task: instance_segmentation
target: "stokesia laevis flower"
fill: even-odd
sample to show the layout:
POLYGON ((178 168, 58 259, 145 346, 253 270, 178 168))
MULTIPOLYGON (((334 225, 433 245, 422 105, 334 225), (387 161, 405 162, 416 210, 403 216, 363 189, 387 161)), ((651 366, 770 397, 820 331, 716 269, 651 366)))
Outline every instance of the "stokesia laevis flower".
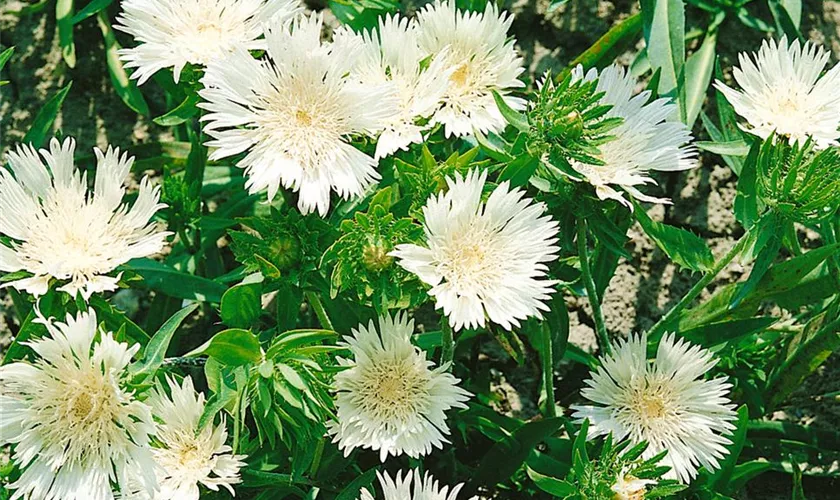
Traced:
MULTIPOLYGON (((442 486, 427 472, 422 478, 417 468, 403 475, 403 471, 398 472, 396 478, 392 479, 388 473, 377 472, 378 479, 383 493, 382 500, 456 500, 463 484, 459 484, 450 489, 449 486, 442 486)), ((358 500, 373 500, 377 498, 368 490, 364 487, 358 500)), ((478 499, 473 496, 471 500, 478 499)))
POLYGON ((586 383, 588 387, 581 391, 582 396, 598 405, 573 406, 574 416, 579 422, 589 419, 591 436, 612 434, 614 441, 629 439, 634 445, 647 440, 648 446, 641 458, 648 459, 667 449, 667 454, 660 464, 672 467, 664 477, 688 483, 695 477, 700 466, 710 470, 719 468, 719 462, 728 452, 726 446, 732 443, 722 434, 730 434, 735 427, 731 422, 736 419, 734 407, 727 395, 731 386, 725 377, 708 380, 702 378, 717 362, 711 352, 675 338, 673 334, 667 334, 660 342, 655 360, 649 363, 646 357, 647 339, 645 335, 618 342, 612 354, 605 357, 586 383))
POLYGON ((124 0, 121 5, 122 10, 115 28, 133 36, 138 43, 137 47, 122 49, 118 52, 126 68, 136 68, 132 75, 141 85, 158 71, 164 68, 173 68, 174 82, 178 83, 181 71, 188 64, 205 65, 214 60, 222 58, 238 48, 249 50, 264 50, 263 22, 281 23, 303 9, 299 0, 124 0))
POLYGON ((449 433, 445 412, 452 408, 466 408, 464 402, 469 399, 470 393, 458 386, 459 379, 446 372, 447 366, 433 368, 434 363, 426 359, 424 353, 410 342, 415 323, 403 314, 392 319, 388 316, 379 317, 379 333, 371 320, 367 328, 362 324, 349 336, 345 336, 343 344, 353 354, 353 360, 339 358, 340 365, 348 368, 337 374, 335 380, 337 421, 328 424, 335 441, 347 456, 357 447, 379 451, 381 460, 385 461, 389 454, 396 456, 403 454, 416 458, 431 452, 433 447, 442 448, 449 433))
POLYGON ((525 109, 525 100, 508 95, 509 89, 525 87, 518 77, 524 70, 523 61, 514 48, 514 40, 508 38, 507 33, 514 17, 500 13, 494 2, 488 2, 484 13, 457 11, 455 0, 438 1, 428 5, 418 14, 421 49, 431 54, 437 54, 445 50, 445 57, 451 70, 449 86, 443 98, 443 106, 433 115, 432 122, 443 124, 446 136, 462 136, 472 134, 474 129, 483 133, 503 131, 506 121, 496 105, 492 92, 497 91, 512 109, 525 109))
POLYGON ((191 378, 187 376, 181 384, 170 378, 166 379, 170 390, 169 397, 159 387, 148 400, 152 408, 154 417, 160 422, 157 426, 156 439, 159 445, 151 450, 155 460, 160 467, 158 478, 160 491, 154 498, 158 500, 199 500, 199 483, 214 491, 218 491, 221 485, 234 495, 233 485, 242 482, 238 470, 246 464, 242 461, 246 456, 232 454, 232 448, 226 444, 227 435, 224 420, 218 425, 208 424, 199 432, 199 422, 205 408, 204 395, 196 393, 191 378))
POLYGON ((732 75, 742 90, 738 92, 719 81, 715 81, 715 87, 722 92, 738 114, 747 120, 744 130, 765 140, 774 133, 788 137, 791 143, 804 143, 809 136, 813 139, 815 147, 821 149, 837 144, 840 136, 840 64, 836 65, 820 78, 821 73, 830 59, 830 52, 810 42, 801 45, 799 39, 789 44, 786 36, 777 43, 773 40, 765 41, 757 54, 753 54, 754 60, 746 52, 739 55, 740 68, 735 68, 732 75))
POLYGON ((159 204, 159 187, 153 187, 147 177, 141 180, 137 198, 131 208, 122 202, 125 191, 123 184, 135 159, 111 147, 104 153, 96 147, 97 166, 93 193, 88 191, 87 176, 74 169, 75 140, 68 138, 61 144, 53 137, 49 150, 41 149, 42 162, 33 146, 21 145, 7 155, 11 172, 0 168, 0 232, 12 240, 9 246, 0 245, 0 272, 28 271, 35 276, 3 284, 40 296, 47 292, 51 277, 66 283, 58 289, 74 296, 79 291, 86 300, 95 292, 115 290, 120 276, 108 276, 116 267, 134 258, 144 257, 160 252, 169 233, 160 231, 156 223, 150 222, 155 213, 166 205, 159 204))
POLYGON ((273 199, 281 184, 299 193, 298 207, 305 214, 316 210, 324 217, 329 209, 331 190, 344 198, 361 195, 379 176, 375 169, 376 160, 350 145, 348 137, 360 134, 375 136, 397 112, 396 93, 391 83, 364 86, 347 76, 360 52, 360 45, 346 36, 334 44, 321 44, 322 17, 314 15, 309 17, 300 16, 280 26, 274 25, 266 30, 267 59, 255 60, 247 51, 240 49, 223 61, 209 63, 203 80, 205 89, 198 92, 206 102, 198 105, 210 112, 201 118, 207 122, 203 130, 214 139, 206 144, 215 148, 209 158, 215 160, 248 152, 237 164, 249 175, 246 185, 252 193, 268 189, 268 199, 273 199))
POLYGON ((546 206, 542 203, 533 203, 521 189, 511 189, 508 182, 501 183, 483 204, 481 198, 487 175, 486 171, 473 170, 464 178, 457 172, 455 179, 447 178, 448 191, 429 198, 423 210, 427 246, 408 244, 397 245, 391 254, 399 259, 398 263, 433 288, 428 293, 436 298, 436 308, 442 308, 455 330, 485 325, 485 315, 493 322, 509 330, 530 316, 542 317, 540 311, 549 311, 546 303, 556 282, 546 279, 547 263, 557 259, 558 224, 545 214, 546 206))
POLYGON ((127 490, 131 481, 137 482, 148 495, 156 489, 155 466, 149 446, 149 435, 155 433, 150 406, 137 400, 127 386, 127 365, 140 348, 116 341, 111 332, 100 331, 97 342, 97 317, 91 312, 67 317, 64 324, 42 318, 38 320, 46 326, 49 335, 26 343, 37 355, 35 363, 17 362, 0 367, 0 445, 14 444, 13 459, 23 472, 9 488, 17 490, 13 498, 79 500, 109 500, 114 498, 113 487, 127 490))
POLYGON ((437 55, 423 68, 422 63, 430 55, 419 46, 417 23, 398 16, 380 18, 378 31, 367 32, 361 35, 355 33, 348 27, 342 27, 335 37, 336 41, 346 37, 356 38, 363 48, 352 71, 352 77, 357 79, 362 86, 377 86, 390 81, 394 84, 399 99, 398 112, 386 124, 377 141, 375 159, 387 156, 400 149, 406 150, 410 144, 423 142, 423 132, 431 127, 431 122, 421 125, 417 123, 419 118, 428 118, 436 111, 448 87, 452 69, 447 67, 449 63, 445 50, 437 55))
POLYGON ((573 70, 573 77, 591 81, 597 79, 597 92, 605 92, 600 103, 613 106, 604 117, 619 117, 624 121, 608 133, 615 138, 599 146, 600 155, 603 165, 594 165, 573 161, 570 165, 591 184, 600 200, 614 199, 632 209, 632 205, 616 187, 624 190, 632 197, 642 201, 661 203, 671 203, 668 199, 655 198, 642 193, 636 186, 656 183, 648 174, 650 170, 665 171, 678 171, 697 167, 697 150, 689 144, 692 139, 690 131, 682 122, 666 119, 676 113, 676 104, 668 99, 662 98, 649 102, 650 91, 644 91, 634 96, 633 91, 638 81, 621 66, 613 65, 604 69, 599 76, 597 69, 591 69, 585 75, 580 65, 573 70))

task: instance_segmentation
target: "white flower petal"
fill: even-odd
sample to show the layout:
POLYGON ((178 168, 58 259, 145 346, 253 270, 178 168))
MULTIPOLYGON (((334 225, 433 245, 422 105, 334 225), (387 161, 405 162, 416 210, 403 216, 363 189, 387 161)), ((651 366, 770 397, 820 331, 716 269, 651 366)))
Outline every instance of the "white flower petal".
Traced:
POLYGON ((349 368, 337 373, 335 380, 337 421, 329 423, 329 429, 339 447, 348 455, 354 448, 365 448, 378 451, 383 462, 391 455, 397 456, 403 454, 416 458, 429 453, 435 448, 442 448, 449 430, 446 424, 445 412, 452 408, 464 408, 470 394, 456 384, 460 381, 445 371, 431 369, 434 363, 426 360, 422 351, 410 343, 415 323, 404 314, 393 319, 387 316, 379 318, 379 332, 371 321, 367 328, 362 325, 350 336, 344 337, 344 344, 353 353, 353 360, 345 363, 349 368))
POLYGON ((554 282, 546 279, 547 263, 557 259, 557 223, 544 213, 546 207, 541 203, 532 203, 519 188, 511 190, 507 183, 500 184, 483 205, 481 199, 487 172, 473 170, 465 177, 447 178, 448 192, 431 196, 423 209, 427 247, 399 244, 391 254, 398 259, 398 264, 432 286, 430 293, 456 330, 484 326, 486 317, 506 329, 511 329, 530 316, 540 317, 540 310, 547 310, 545 303, 553 292, 554 282))
MULTIPOLYGON (((629 438, 634 445, 646 440, 649 444, 642 458, 650 458, 667 449, 668 453, 661 463, 672 468, 664 477, 688 483, 695 477, 700 466, 712 470, 719 467, 719 462, 729 451, 724 447, 731 442, 721 434, 731 434, 736 414, 727 394, 731 386, 725 379, 706 380, 702 378, 714 365, 716 361, 711 352, 667 334, 660 342, 656 358, 651 364, 646 359, 647 339, 644 335, 617 342, 612 353, 604 358, 600 367, 593 372, 580 394, 597 405, 572 406, 574 418, 581 422, 588 419, 590 423, 590 434, 594 436, 612 434, 615 441, 629 438)), ((622 485, 622 491, 636 486, 622 485)))

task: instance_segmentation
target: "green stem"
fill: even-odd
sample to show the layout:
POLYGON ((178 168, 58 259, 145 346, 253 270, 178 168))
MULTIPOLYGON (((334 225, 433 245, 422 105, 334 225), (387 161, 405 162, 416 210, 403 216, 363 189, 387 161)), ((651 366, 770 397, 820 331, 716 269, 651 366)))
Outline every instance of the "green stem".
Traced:
POLYGON ((441 358, 440 362, 442 366, 452 362, 454 358, 454 348, 455 348, 453 332, 446 316, 444 315, 441 320, 441 358))
POLYGON ((663 334, 665 329, 670 326, 673 320, 702 293, 702 292, 727 265, 743 250, 743 247, 749 239, 747 231, 735 244, 720 260, 716 261, 715 265, 707 272, 703 276, 678 303, 673 306, 654 326, 649 329, 648 334, 649 339, 656 339, 663 334))
POLYGON ((589 261, 587 243, 587 228, 585 219, 579 217, 577 221, 577 237, 578 255, 580 262, 582 277, 587 293, 587 297, 592 309, 600 349, 603 354, 609 354, 611 351, 610 339, 606 328, 599 298, 594 280, 591 271, 589 261))
POLYGON ((313 459, 310 469, 310 477, 315 477, 316 474, 320 465, 325 445, 325 439, 318 439, 315 452, 313 459))
POLYGON ((205 366, 206 358, 190 357, 173 357, 169 358, 165 358, 162 363, 162 367, 200 367, 205 366))
POLYGON ((315 292, 307 291, 305 294, 306 299, 312 307, 323 329, 334 330, 333 325, 327 314, 320 298, 315 292))
MULTIPOLYGON (((838 234, 840 234, 840 218, 832 224, 831 222, 822 223, 823 235, 825 239, 825 244, 829 245, 837 243, 838 238, 838 234)), ((840 256, 834 256, 829 259, 829 272, 840 287, 840 256)))
POLYGON ((244 389, 238 389, 238 393, 236 401, 234 420, 234 430, 233 435, 232 450, 234 454, 239 450, 239 445, 241 429, 242 413, 242 409, 244 397, 244 389))
POLYGON ((542 363, 544 383, 546 394, 545 407, 546 405, 546 417, 551 418, 556 417, 556 412, 555 393, 553 383, 553 369, 553 344, 551 330, 545 321, 541 326, 541 331, 543 339, 542 363))

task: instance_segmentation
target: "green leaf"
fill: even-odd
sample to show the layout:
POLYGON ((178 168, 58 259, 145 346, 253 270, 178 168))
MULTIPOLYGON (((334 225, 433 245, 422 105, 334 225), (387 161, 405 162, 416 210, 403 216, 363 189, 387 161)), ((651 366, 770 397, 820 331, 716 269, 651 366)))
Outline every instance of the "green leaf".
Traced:
POLYGON ((794 27, 799 28, 801 23, 802 9, 802 4, 801 0, 781 0, 781 4, 789 16, 792 23, 794 27))
POLYGON ((142 115, 149 115, 149 109, 147 104, 134 81, 130 80, 123 66, 118 53, 121 47, 117 41, 105 11, 100 11, 97 15, 97 21, 103 36, 106 53, 107 64, 111 81, 117 94, 126 105, 133 110, 142 115))
POLYGON ((104 323, 107 329, 111 331, 116 332, 123 328, 126 338, 119 340, 137 343, 143 346, 147 344, 150 338, 148 333, 136 324, 121 311, 115 308, 107 301, 97 295, 93 295, 89 300, 89 304, 97 313, 97 317, 99 321, 104 323))
MULTIPOLYGON (((585 51, 572 61, 568 67, 573 68, 580 64, 586 70, 592 68, 602 68, 612 63, 616 57, 635 44, 643 26, 643 20, 641 14, 634 14, 614 26, 585 51)), ((568 73, 568 69, 558 75, 558 81, 562 81, 568 73)))
POLYGON ((6 64, 13 54, 15 47, 10 47, 6 49, 1 53, 0 54, 0 71, 4 68, 6 64))
POLYGON ((121 267, 121 269, 132 271, 143 277, 145 285, 152 289, 173 297, 204 302, 219 303, 227 287, 209 279, 179 271, 165 264, 146 258, 133 259, 121 267))
POLYGON ((563 480, 541 474, 528 466, 526 470, 529 477, 540 489, 554 496, 563 498, 573 494, 577 491, 577 487, 563 480))
POLYGON ((114 0, 91 0, 87 5, 74 15, 71 21, 73 25, 75 25, 107 8, 114 0))
POLYGON ((539 160, 526 153, 518 157, 509 163, 502 171, 499 175, 498 180, 500 183, 506 181, 510 182, 511 187, 519 187, 527 185, 530 178, 534 173, 539 165, 539 160))
POLYGON ((716 52, 717 31, 708 32, 699 49, 688 58, 685 67, 686 103, 687 124, 688 128, 692 128, 700 113, 713 74, 716 52))
POLYGON ((469 492, 475 491, 480 485, 493 485, 506 480, 519 469, 533 449, 546 438, 552 435, 561 428, 565 419, 560 417, 530 422, 517 429, 512 435, 496 443, 484 456, 467 488, 469 492))
POLYGON ((241 283, 230 288, 224 293, 221 300, 220 313, 223 323, 228 326, 238 328, 249 328, 259 320, 262 309, 261 303, 262 287, 262 283, 241 283))
POLYGON ((709 348, 724 343, 739 339, 748 335, 762 331, 777 321, 777 318, 769 317, 739 319, 712 323, 703 326, 680 332, 679 336, 691 342, 709 348))
POLYGON ((255 335, 249 331, 241 329, 228 329, 215 334, 209 341, 184 356, 191 357, 201 355, 207 355, 228 366, 240 366, 261 361, 263 356, 259 341, 255 335))
POLYGON ((61 89, 41 107, 32 125, 24 137, 22 143, 31 145, 36 148, 42 147, 45 143, 47 136, 51 134, 51 129, 59 111, 72 85, 72 80, 65 87, 61 89))
POLYGON ((746 156, 750 150, 750 146, 745 142, 741 140, 734 141, 719 142, 709 141, 697 141, 693 144, 699 149, 723 156, 746 156))
MULTIPOLYGON (((25 343, 31 340, 39 338, 47 334, 47 329, 43 324, 37 321, 38 317, 36 311, 32 308, 26 316, 12 343, 7 349, 2 360, 2 364, 7 364, 23 357, 30 349, 25 343)), ((55 293, 49 292, 40 299, 38 304, 41 312, 45 317, 63 317, 64 310, 55 293)))
POLYGON ((766 272, 770 269, 778 255, 782 244, 782 225, 780 220, 771 213, 756 224, 756 244, 753 250, 757 255, 748 279, 741 285, 739 290, 730 303, 730 308, 734 308, 758 286, 766 272))
POLYGON ((641 0, 642 15, 646 46, 651 65, 654 70, 661 68, 662 72, 658 91, 659 95, 672 95, 679 105, 681 121, 687 123, 686 105, 684 96, 679 94, 683 91, 685 55, 685 17, 683 0, 641 0))
POLYGON ((19 16, 26 16, 36 14, 41 12, 45 10, 46 8, 53 0, 41 0, 36 3, 32 4, 28 4, 18 11, 11 11, 10 14, 15 14, 19 16))
POLYGON ((152 337, 145 348, 143 361, 132 368, 135 373, 152 376, 162 364, 169 346, 176 330, 187 317, 195 311, 199 304, 193 303, 183 308, 168 319, 152 337))
POLYGON ((728 447, 729 452, 722 461, 720 468, 710 479, 709 484, 713 489, 719 490, 726 487, 730 480, 743 448, 746 439, 749 416, 747 405, 741 405, 737 411, 737 419, 734 432, 729 438, 732 442, 728 447))
POLYGON ((734 210, 736 218, 744 228, 749 229, 755 224, 759 217, 758 199, 756 189, 756 175, 757 177, 756 165, 761 145, 761 141, 755 141, 751 148, 739 174, 736 197, 734 204, 734 210))
POLYGON ((185 98, 179 105, 165 114, 153 119, 156 124, 169 127, 178 125, 183 123, 190 119, 197 114, 199 110, 197 105, 200 101, 200 97, 196 94, 192 93, 185 98))
POLYGON ((802 471, 794 455, 790 454, 790 460, 793 474, 792 475, 793 484, 792 493, 792 500, 806 500, 802 483, 802 471))
POLYGON ((745 486, 747 482, 753 479, 763 473, 773 469, 773 465, 769 462, 761 460, 753 460, 751 461, 739 464, 735 467, 728 485, 728 491, 735 492, 740 490, 745 486))
POLYGON ((76 64, 76 56, 73 31, 74 25, 72 20, 74 9, 74 0, 57 0, 56 5, 56 22, 59 38, 59 43, 64 61, 70 68, 74 68, 76 64))
POLYGON ((198 434, 209 423, 213 422, 217 414, 233 402, 236 398, 238 393, 235 388, 230 386, 229 383, 235 384, 229 372, 227 377, 223 376, 219 376, 219 384, 216 391, 210 397, 207 401, 204 409, 198 423, 196 431, 198 434))
MULTIPOLYGON (((798 23, 794 22, 792 17, 785 7, 783 0, 768 0, 767 3, 775 22, 777 33, 786 35, 790 42, 797 40, 803 41, 804 39, 798 28, 798 23)), ((790 2, 791 6, 795 7, 794 2, 790 2)), ((799 15, 801 19, 801 4, 799 15)))
POLYGON ((830 355, 840 347, 840 318, 826 318, 827 314, 823 313, 809 321, 804 330, 789 347, 792 351, 772 375, 767 390, 767 394, 770 401, 769 409, 774 409, 790 395, 795 389, 799 387, 806 377, 815 372, 830 355))
POLYGON ((510 145, 504 142, 504 140, 494 134, 486 135, 475 129, 473 133, 477 143, 478 143, 484 153, 491 158, 497 161, 504 162, 508 162, 513 159, 506 151, 510 148, 510 145))
POLYGON ((358 499, 362 488, 370 488, 376 476, 377 468, 372 468, 357 477, 336 496, 335 500, 354 500, 358 499))
POLYGON ((523 133, 531 129, 526 116, 518 111, 510 107, 504 99, 497 91, 493 90, 492 93, 497 106, 500 112, 507 122, 523 133))
POLYGON ((704 272, 710 269, 714 266, 715 261, 711 251, 703 239, 693 233, 686 230, 654 221, 648 216, 643 207, 636 204, 634 212, 638 221, 644 230, 664 253, 670 257, 674 262, 683 268, 704 272))

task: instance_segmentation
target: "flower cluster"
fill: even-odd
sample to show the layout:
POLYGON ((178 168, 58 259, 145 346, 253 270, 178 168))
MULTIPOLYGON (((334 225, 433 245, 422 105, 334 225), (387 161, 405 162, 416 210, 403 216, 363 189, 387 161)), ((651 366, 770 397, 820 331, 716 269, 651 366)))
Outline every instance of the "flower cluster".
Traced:
POLYGON ((4 416, 0 421, 0 445, 14 444, 14 459, 23 470, 19 479, 8 487, 17 491, 14 496, 34 499, 107 500, 120 496, 141 499, 199 499, 198 482, 214 489, 223 486, 229 489, 238 482, 243 457, 230 455, 231 448, 225 445, 226 434, 224 423, 199 429, 198 424, 205 407, 203 395, 197 395, 188 377, 181 386, 170 379, 171 397, 160 389, 144 401, 130 386, 129 363, 141 347, 116 340, 114 334, 97 328, 97 314, 81 312, 74 317, 68 314, 64 324, 39 316, 49 335, 27 343, 37 357, 33 363, 20 361, 0 367, 0 407, 4 416))
MULTIPOLYGON (((642 191, 657 185, 657 172, 680 172, 700 165, 689 124, 678 121, 680 101, 637 89, 638 79, 616 63, 600 70, 571 67, 556 81, 548 72, 530 101, 517 95, 525 65, 508 33, 514 18, 489 1, 482 11, 461 11, 454 0, 435 0, 410 18, 391 13, 376 20, 374 29, 326 28, 323 15, 306 11, 299 0, 124 0, 117 27, 137 43, 117 53, 139 86, 154 78, 185 99, 180 107, 191 142, 186 171, 169 178, 171 217, 148 176, 140 179, 133 202, 124 201, 135 158, 116 148, 94 149, 95 175, 76 167, 74 139, 52 139, 45 150, 22 144, 7 154, 8 167, 0 170, 0 279, 31 312, 10 363, 0 366, 0 446, 11 446, 13 499, 197 500, 204 489, 234 493, 250 455, 256 476, 289 465, 290 478, 319 491, 318 466, 373 451, 380 460, 419 460, 458 440, 493 438, 495 452, 539 424, 561 442, 553 385, 559 356, 551 348, 563 328, 562 289, 588 298, 602 351, 600 360, 579 352, 569 354, 593 368, 565 430, 579 436, 556 448, 573 448, 570 482, 541 478, 529 459, 526 473, 536 482, 574 498, 638 499, 682 490, 699 475, 720 469, 737 433, 732 381, 720 376, 711 342, 694 342, 698 330, 663 334, 690 300, 683 300, 651 331, 610 343, 599 302, 619 258, 638 202, 671 203, 642 191), (471 374, 456 362, 484 329, 527 350, 519 334, 541 353, 546 418, 524 423, 459 414, 488 403, 471 374), (209 302, 200 314, 215 334, 201 332, 198 348, 175 361, 164 356, 190 342, 171 342, 193 304, 167 321, 159 314, 145 322, 161 329, 145 346, 125 342, 126 330, 143 330, 95 295, 127 287, 133 260, 163 254, 174 231, 185 251, 164 262, 144 261, 159 273, 187 278, 168 289, 143 275, 157 298, 209 302), (238 192, 217 205, 202 198, 208 161, 224 169, 238 192), (202 380, 177 375, 177 363, 199 357, 213 397, 205 399, 202 380), (59 304, 64 323, 41 314, 44 303, 59 304), (586 441, 601 437, 600 459, 589 460, 586 441), (268 201, 246 214, 238 204, 258 198, 268 201), (588 231, 595 236, 598 254, 588 262, 588 231), (302 461, 293 452, 312 445, 302 461), (437 363, 428 353, 441 346, 437 363)), ((754 250, 798 246, 792 222, 829 224, 840 209, 840 65, 821 75, 830 55, 816 45, 783 39, 765 43, 753 59, 743 54, 733 76, 741 91, 716 81, 717 88, 746 123, 731 144, 699 145, 721 151, 749 151, 738 192, 739 216, 759 218, 763 209, 790 223, 790 235, 749 232, 754 250)), ((457 500, 465 484, 443 485, 414 467, 393 475, 376 471, 384 500, 457 500)), ((714 271, 689 260, 713 260, 710 250, 686 231, 639 216, 634 217, 674 261, 713 277, 714 271)), ((835 279, 840 266, 829 254, 806 271, 835 279)), ((763 276, 756 274, 737 286, 727 317, 763 276)), ((374 500, 372 472, 365 488, 354 482, 360 500, 374 500)), ((766 273, 775 257, 765 250, 755 267, 766 273)))
POLYGON ((111 147, 104 153, 96 147, 97 166, 93 193, 88 191, 87 176, 74 167, 75 140, 68 138, 61 143, 53 138, 49 150, 43 149, 39 153, 30 145, 22 145, 6 155, 11 171, 0 169, 0 233, 10 238, 10 246, 0 245, 0 270, 9 272, 24 271, 32 275, 4 284, 39 296, 46 293, 52 279, 65 283, 58 289, 73 295, 80 293, 86 299, 96 292, 116 290, 120 278, 107 275, 129 259, 148 256, 160 252, 169 233, 161 230, 151 219, 164 205, 159 203, 159 187, 153 187, 148 178, 142 178, 136 200, 131 208, 122 203, 125 190, 123 186, 135 159, 111 147))

